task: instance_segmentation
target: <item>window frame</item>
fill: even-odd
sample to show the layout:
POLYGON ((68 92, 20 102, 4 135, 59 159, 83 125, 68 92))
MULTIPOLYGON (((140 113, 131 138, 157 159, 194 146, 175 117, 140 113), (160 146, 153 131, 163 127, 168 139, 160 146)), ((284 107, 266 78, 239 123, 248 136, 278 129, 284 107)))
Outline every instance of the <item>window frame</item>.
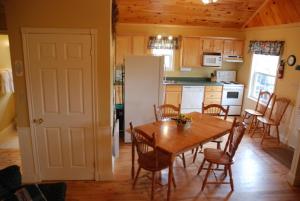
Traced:
POLYGON ((163 56, 164 58, 164 65, 165 63, 165 57, 167 56, 171 56, 171 59, 169 59, 170 61, 171 66, 170 68, 166 68, 165 64, 164 67, 164 71, 170 72, 175 70, 175 50, 173 49, 152 49, 151 52, 152 55, 155 56, 163 56), (171 52, 173 54, 169 55, 171 54, 155 54, 154 51, 158 51, 161 50, 167 50, 171 52))
MULTIPOLYGON (((275 75, 274 76, 269 74, 263 73, 256 71, 255 70, 253 66, 254 58, 255 54, 253 52, 251 59, 251 72, 249 82, 248 98, 254 101, 257 101, 258 97, 254 97, 252 96, 252 92, 254 89, 255 84, 255 80, 256 74, 260 74, 265 75, 272 77, 276 78, 275 79, 273 91, 270 93, 274 93, 276 90, 278 77, 277 79, 277 73, 278 67, 280 63, 281 58, 282 57, 278 56, 278 62, 275 75)), ((267 56, 276 56, 274 55, 264 55, 267 56)), ((259 55, 261 54, 256 54, 259 55)), ((264 104, 264 101, 263 102, 264 104)))

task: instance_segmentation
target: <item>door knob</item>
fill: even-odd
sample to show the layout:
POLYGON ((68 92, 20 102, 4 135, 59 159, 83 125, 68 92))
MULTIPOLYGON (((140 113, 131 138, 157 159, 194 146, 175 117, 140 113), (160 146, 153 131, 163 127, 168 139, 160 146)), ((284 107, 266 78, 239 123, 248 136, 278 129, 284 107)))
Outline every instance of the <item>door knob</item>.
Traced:
POLYGON ((45 121, 41 118, 37 119, 33 119, 33 122, 37 124, 41 124, 45 121))

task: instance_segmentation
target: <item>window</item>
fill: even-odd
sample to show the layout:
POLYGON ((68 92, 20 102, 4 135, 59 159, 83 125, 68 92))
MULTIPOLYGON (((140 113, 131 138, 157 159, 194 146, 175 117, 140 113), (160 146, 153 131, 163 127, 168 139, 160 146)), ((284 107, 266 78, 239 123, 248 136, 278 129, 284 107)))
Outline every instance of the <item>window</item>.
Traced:
POLYGON ((167 71, 173 71, 173 56, 174 50, 172 49, 152 49, 152 54, 155 56, 164 56, 164 70, 167 71))
POLYGON ((253 54, 252 63, 252 67, 250 83, 249 97, 255 99, 257 99, 260 90, 264 90, 273 93, 275 85, 277 68, 279 64, 279 56, 274 56, 257 54, 253 54))

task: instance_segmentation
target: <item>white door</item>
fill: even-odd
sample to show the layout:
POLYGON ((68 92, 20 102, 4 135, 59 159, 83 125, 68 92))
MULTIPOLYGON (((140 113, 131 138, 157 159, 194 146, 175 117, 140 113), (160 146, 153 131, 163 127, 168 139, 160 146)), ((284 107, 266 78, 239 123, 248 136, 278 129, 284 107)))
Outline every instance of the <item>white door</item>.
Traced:
POLYGON ((28 74, 30 79, 29 84, 32 106, 32 122, 36 138, 36 144, 41 180, 90 180, 94 179, 94 155, 92 89, 92 73, 91 36, 87 34, 26 34, 27 49, 25 50, 28 60, 28 74))

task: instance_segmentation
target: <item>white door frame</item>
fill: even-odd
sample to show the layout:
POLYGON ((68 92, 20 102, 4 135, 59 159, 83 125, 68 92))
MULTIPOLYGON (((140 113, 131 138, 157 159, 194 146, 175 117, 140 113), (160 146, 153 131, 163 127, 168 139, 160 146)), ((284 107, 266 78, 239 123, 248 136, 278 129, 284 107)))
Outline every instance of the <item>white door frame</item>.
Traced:
POLYGON ((97 140, 97 133, 98 128, 97 123, 99 119, 99 108, 98 103, 99 97, 98 89, 97 54, 97 29, 70 29, 46 28, 21 28, 22 38, 23 43, 24 65, 25 76, 27 92, 27 98, 29 115, 30 131, 31 138, 32 142, 32 146, 33 158, 37 180, 41 182, 40 168, 40 164, 38 156, 37 143, 37 137, 34 131, 33 116, 33 104, 31 84, 31 79, 29 69, 30 65, 29 60, 28 41, 27 38, 29 34, 68 34, 91 35, 91 54, 92 62, 91 60, 92 74, 92 95, 93 125, 94 149, 94 179, 97 180, 99 175, 98 160, 98 154, 97 140))

